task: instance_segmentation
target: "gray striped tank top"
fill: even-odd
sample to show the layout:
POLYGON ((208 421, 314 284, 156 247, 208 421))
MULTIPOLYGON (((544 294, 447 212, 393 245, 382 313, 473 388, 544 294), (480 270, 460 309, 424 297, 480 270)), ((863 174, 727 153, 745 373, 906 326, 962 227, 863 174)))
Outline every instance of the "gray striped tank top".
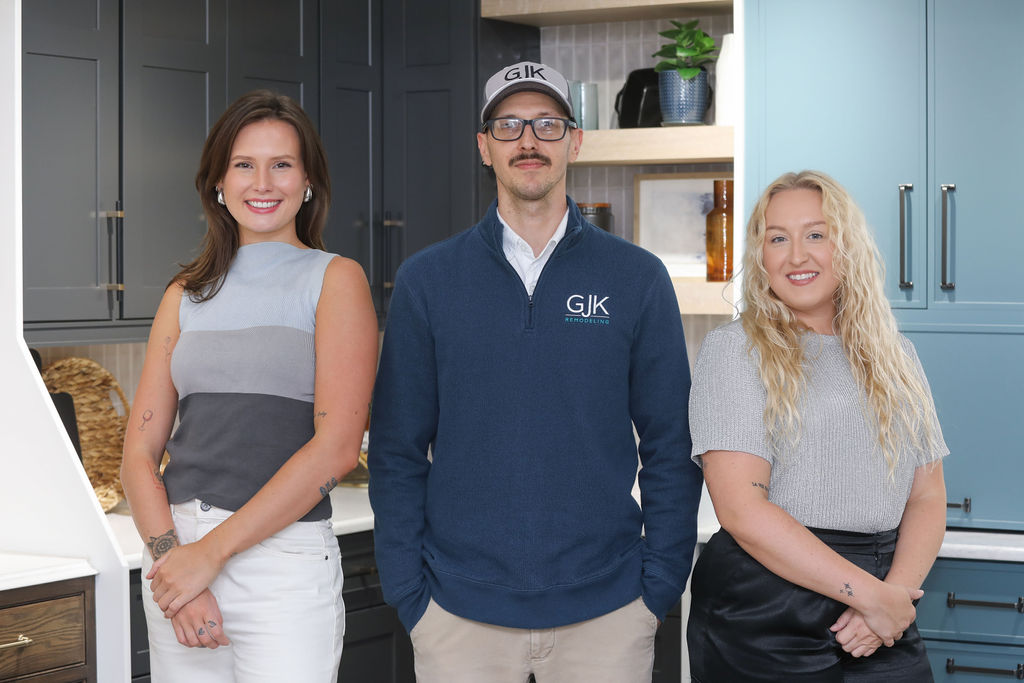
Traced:
MULTIPOLYGON (((242 507, 276 472, 284 462, 312 437, 315 360, 314 338, 316 309, 327 265, 334 254, 270 241, 240 247, 219 291, 212 299, 198 304, 183 295, 179 313, 180 337, 171 357, 171 376, 178 393, 179 425, 166 447, 171 458, 163 476, 170 503, 179 503, 196 498, 230 511, 242 507)), ((312 521, 331 517, 330 499, 326 497, 301 520, 312 521)))

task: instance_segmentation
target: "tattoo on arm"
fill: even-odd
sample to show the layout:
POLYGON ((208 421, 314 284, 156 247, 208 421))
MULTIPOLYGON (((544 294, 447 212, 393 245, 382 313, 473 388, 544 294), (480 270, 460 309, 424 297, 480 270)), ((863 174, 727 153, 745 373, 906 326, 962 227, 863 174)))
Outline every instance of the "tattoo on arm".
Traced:
POLYGON ((161 471, 158 465, 153 471, 154 479, 155 483, 159 488, 163 489, 165 488, 161 471))
POLYGON ((165 554, 171 549, 179 545, 179 544, 174 528, 157 537, 150 537, 150 539, 146 544, 149 549, 154 560, 158 559, 165 554))
POLYGON ((319 488, 320 493, 322 497, 327 496, 331 490, 332 490, 337 486, 338 482, 336 478, 331 477, 331 479, 319 488))
POLYGON ((327 416, 327 412, 322 410, 317 412, 314 415, 314 420, 316 420, 327 416))
POLYGON ((844 594, 849 597, 854 597, 854 591, 850 583, 844 583, 843 587, 839 590, 840 594, 844 594))
POLYGON ((138 431, 145 431, 146 425, 153 417, 154 415, 152 410, 147 409, 143 413, 141 417, 141 422, 138 427, 138 431))
POLYGON ((753 482, 752 480, 751 484, 754 488, 755 487, 759 488, 765 491, 766 493, 769 492, 769 487, 763 483, 761 482, 753 482))
POLYGON ((169 360, 172 354, 172 350, 171 337, 167 335, 164 340, 163 348, 165 353, 165 360, 169 360))

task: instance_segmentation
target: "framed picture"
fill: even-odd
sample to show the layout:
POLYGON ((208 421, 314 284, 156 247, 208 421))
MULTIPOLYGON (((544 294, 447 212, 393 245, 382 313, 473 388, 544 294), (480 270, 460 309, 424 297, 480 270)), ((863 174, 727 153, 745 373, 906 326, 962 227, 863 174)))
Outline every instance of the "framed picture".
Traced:
POLYGON ((705 239, 707 213, 713 208, 713 180, 733 178, 730 171, 706 172, 654 174, 639 174, 634 177, 634 216, 633 231, 635 243, 659 256, 665 264, 672 277, 703 277, 706 273, 705 239))

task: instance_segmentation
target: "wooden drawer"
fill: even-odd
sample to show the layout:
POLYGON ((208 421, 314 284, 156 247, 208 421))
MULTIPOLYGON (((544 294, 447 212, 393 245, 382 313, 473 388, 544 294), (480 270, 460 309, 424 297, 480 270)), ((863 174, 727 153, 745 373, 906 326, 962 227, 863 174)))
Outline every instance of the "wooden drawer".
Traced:
POLYGON ((1018 647, 930 640, 926 639, 925 643, 934 678, 935 683, 993 683, 1000 680, 1024 680, 1024 648, 1018 647))
POLYGON ((917 608, 917 623, 923 637, 932 638, 1018 645, 1024 646, 1024 565, 1018 563, 940 559, 936 561, 923 586, 925 593, 917 608))
POLYGON ((0 592, 0 652, 0 681, 20 680, 31 676, 32 681, 64 681, 95 680, 95 650, 93 577, 86 577, 0 592))

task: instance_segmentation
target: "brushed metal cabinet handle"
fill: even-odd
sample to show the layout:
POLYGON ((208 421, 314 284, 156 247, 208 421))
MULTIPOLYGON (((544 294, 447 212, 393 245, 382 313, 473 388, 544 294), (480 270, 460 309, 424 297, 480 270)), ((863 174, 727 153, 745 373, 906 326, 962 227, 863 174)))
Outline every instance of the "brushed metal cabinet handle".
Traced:
POLYGON ((955 287, 955 283, 949 280, 949 192, 956 190, 956 184, 940 184, 942 200, 941 239, 941 279, 940 288, 944 290, 953 290, 955 287))
POLYGON ((909 268, 907 246, 907 221, 906 192, 913 189, 913 184, 898 184, 899 196, 900 229, 899 234, 900 245, 899 266, 900 270, 899 281, 899 288, 906 289, 913 287, 913 282, 907 279, 907 275, 909 268))
POLYGON ((25 647, 33 643, 32 639, 20 633, 17 640, 4 644, 0 644, 0 650, 15 648, 25 647))

